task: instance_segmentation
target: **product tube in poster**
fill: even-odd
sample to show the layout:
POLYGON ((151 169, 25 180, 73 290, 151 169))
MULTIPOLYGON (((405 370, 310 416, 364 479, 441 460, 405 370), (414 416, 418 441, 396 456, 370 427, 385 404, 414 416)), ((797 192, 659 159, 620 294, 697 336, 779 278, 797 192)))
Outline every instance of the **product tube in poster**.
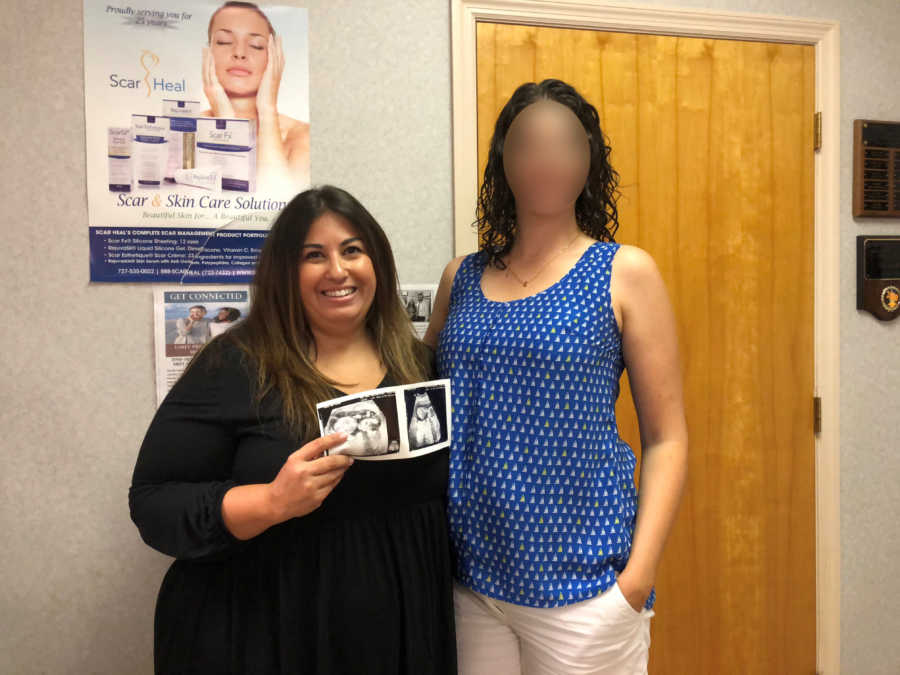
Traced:
POLYGON ((217 169, 204 169, 188 168, 186 169, 177 169, 174 173, 174 181, 179 184, 203 189, 213 191, 222 191, 222 173, 217 169))
POLYGON ((165 176, 166 183, 175 183, 175 171, 181 169, 194 169, 194 162, 196 130, 196 117, 200 112, 200 102, 172 99, 163 99, 162 114, 169 118, 168 151, 168 158, 165 176))
POLYGON ((132 171, 131 156, 132 152, 131 129, 127 127, 108 127, 108 134, 108 184, 110 192, 130 192, 132 188, 132 171))

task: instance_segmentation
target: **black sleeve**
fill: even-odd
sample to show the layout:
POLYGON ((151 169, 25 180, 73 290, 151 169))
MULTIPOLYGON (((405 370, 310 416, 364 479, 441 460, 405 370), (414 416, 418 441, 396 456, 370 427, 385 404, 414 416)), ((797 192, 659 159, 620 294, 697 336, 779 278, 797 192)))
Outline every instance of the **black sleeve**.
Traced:
POLYGON ((237 483, 230 478, 236 442, 232 428, 222 416, 223 398, 229 394, 227 382, 234 379, 234 370, 241 367, 234 359, 211 358, 218 350, 214 344, 204 349, 173 387, 156 413, 143 441, 136 464, 129 493, 130 514, 144 541, 158 551, 180 559, 195 559, 226 554, 243 544, 228 531, 224 524, 221 507, 225 492, 237 483))

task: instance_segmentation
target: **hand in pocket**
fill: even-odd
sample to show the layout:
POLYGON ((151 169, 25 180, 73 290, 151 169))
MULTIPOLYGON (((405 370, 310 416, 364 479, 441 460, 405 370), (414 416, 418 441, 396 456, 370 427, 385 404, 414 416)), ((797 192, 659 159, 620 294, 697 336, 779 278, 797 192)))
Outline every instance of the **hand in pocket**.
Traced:
POLYGON ((650 591, 645 589, 642 585, 633 584, 631 578, 626 569, 618 575, 616 582, 623 596, 629 605, 635 612, 640 613, 643 609, 646 602, 650 595, 650 591))

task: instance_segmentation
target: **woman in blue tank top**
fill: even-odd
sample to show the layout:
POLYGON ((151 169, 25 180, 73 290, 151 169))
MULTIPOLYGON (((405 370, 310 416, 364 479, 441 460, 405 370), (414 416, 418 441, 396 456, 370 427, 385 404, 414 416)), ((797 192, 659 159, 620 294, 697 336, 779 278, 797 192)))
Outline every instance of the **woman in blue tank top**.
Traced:
POLYGON ((675 321, 663 281, 653 259, 639 248, 615 243, 617 182, 596 109, 570 86, 556 79, 521 85, 500 113, 493 135, 479 201, 478 225, 484 241, 481 252, 454 260, 444 270, 426 340, 437 348, 440 375, 452 379, 452 439, 448 502, 455 566, 455 599, 460 673, 473 674, 645 673, 647 667, 656 570, 682 494, 687 468, 687 442, 675 321), (642 456, 640 491, 634 487, 635 454, 618 434, 614 408, 624 368, 628 373, 640 425, 642 456))

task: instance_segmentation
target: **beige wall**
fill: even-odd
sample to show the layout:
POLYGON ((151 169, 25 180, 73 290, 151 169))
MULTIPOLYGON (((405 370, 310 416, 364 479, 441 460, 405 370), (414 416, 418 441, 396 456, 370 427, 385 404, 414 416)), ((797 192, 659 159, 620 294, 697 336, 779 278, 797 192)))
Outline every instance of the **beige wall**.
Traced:
MULTIPOLYGON (((128 517, 126 493, 138 445, 154 410, 151 291, 147 285, 89 285, 84 166, 81 3, 68 0, 35 3, 16 0, 3 8, 0 54, 3 246, 0 254, 5 323, 0 335, 0 434, 0 524, 4 539, 0 565, 0 673, 152 673, 152 625, 155 594, 169 560, 143 545, 128 517)), ((355 193, 384 225, 392 239, 403 281, 435 281, 451 251, 449 6, 444 0, 364 1, 310 1, 312 169, 315 182, 335 182, 355 193)), ((900 621, 892 600, 900 595, 897 561, 900 555, 900 456, 895 415, 900 399, 900 321, 883 325, 855 310, 855 234, 900 232, 900 222, 873 221, 857 224, 850 216, 850 131, 853 117, 900 119, 900 101, 896 87, 900 50, 890 39, 900 33, 900 7, 895 0, 745 1, 684 0, 673 4, 840 20, 842 33, 842 291, 840 297, 842 334, 842 638, 844 673, 895 674, 900 663, 900 621)))

